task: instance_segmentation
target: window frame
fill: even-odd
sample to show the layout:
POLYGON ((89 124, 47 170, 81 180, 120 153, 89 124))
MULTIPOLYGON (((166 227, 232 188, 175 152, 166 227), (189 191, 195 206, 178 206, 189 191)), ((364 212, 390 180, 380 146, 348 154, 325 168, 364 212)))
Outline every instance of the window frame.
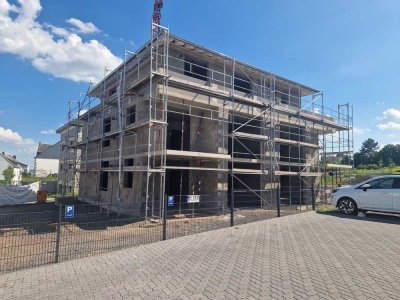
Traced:
POLYGON ((131 171, 127 172, 124 172, 123 185, 124 188, 133 188, 133 172, 131 171))
POLYGON ((101 161, 101 168, 109 168, 110 166, 110 161, 103 160, 105 161, 101 161))
POLYGON ((103 133, 106 133, 111 132, 111 129, 112 125, 111 127, 112 120, 111 122, 111 117, 106 117, 108 118, 104 118, 103 123, 103 133))
POLYGON ((99 189, 102 191, 106 191, 108 190, 109 172, 107 171, 102 171, 100 172, 99 189))
POLYGON ((127 108, 126 117, 126 125, 130 125, 136 123, 136 105, 133 105, 127 108))
POLYGON ((357 189, 363 189, 363 185, 368 184, 372 187, 368 188, 370 190, 377 190, 390 189, 394 189, 395 177, 383 177, 385 178, 380 178, 372 179, 369 181, 364 183, 357 187, 357 189), (380 188, 373 187, 378 184, 380 185, 383 182, 391 180, 392 180, 392 186, 389 188, 380 188), (371 183, 372 182, 373 182, 376 181, 378 182, 374 185, 371 185, 371 183))
POLYGON ((128 159, 124 159, 124 166, 129 167, 134 166, 134 158, 126 158, 128 159))
POLYGON ((102 141, 102 147, 104 148, 112 146, 111 145, 111 140, 110 139, 106 139, 102 141), (104 144, 108 143, 107 144, 107 145, 104 144))
POLYGON ((392 189, 400 189, 400 177, 394 177, 394 180, 392 189))

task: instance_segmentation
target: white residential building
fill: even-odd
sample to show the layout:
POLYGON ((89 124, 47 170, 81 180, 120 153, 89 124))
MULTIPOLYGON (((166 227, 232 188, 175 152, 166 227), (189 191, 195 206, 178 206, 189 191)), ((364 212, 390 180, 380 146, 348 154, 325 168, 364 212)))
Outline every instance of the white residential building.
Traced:
POLYGON ((27 172, 28 172, 28 165, 22 163, 17 161, 15 155, 9 155, 1 151, 0 156, 0 180, 4 180, 3 171, 7 169, 8 167, 12 167, 14 171, 14 176, 11 183, 13 185, 17 185, 21 183, 22 177, 22 173, 27 172))
POLYGON ((60 144, 59 142, 53 145, 49 144, 43 144, 39 143, 37 153, 35 157, 34 176, 39 177, 46 177, 50 175, 58 173, 59 159, 60 153, 60 144))

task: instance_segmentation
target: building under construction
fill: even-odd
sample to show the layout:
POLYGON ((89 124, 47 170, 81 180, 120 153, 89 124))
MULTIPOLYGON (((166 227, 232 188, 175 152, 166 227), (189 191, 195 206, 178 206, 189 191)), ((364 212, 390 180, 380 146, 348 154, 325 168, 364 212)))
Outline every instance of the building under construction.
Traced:
POLYGON ((353 150, 352 133, 352 108, 350 104, 340 105, 334 110, 327 109, 320 91, 252 66, 217 52, 170 34, 167 28, 154 24, 157 30, 153 30, 152 39, 136 52, 126 52, 124 62, 114 70, 106 73, 104 79, 95 86, 91 86, 83 99, 69 103, 68 122, 57 131, 61 134, 62 154, 59 173, 59 193, 64 194, 74 193, 83 201, 108 207, 119 212, 135 212, 139 217, 160 218, 162 205, 167 204, 183 213, 190 203, 200 209, 218 212, 235 208, 273 208, 278 202, 283 206, 300 208, 310 202, 312 190, 326 184, 326 173, 329 168, 351 168, 353 150))

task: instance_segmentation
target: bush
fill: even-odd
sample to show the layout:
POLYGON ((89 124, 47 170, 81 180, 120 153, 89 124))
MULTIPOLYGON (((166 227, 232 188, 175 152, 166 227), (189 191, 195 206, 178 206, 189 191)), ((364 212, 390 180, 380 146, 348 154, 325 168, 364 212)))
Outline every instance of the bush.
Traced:
POLYGON ((376 164, 369 164, 365 166, 367 168, 365 169, 372 170, 376 170, 380 169, 380 166, 376 164))
POLYGON ((13 180, 14 176, 14 170, 10 165, 7 169, 3 170, 2 174, 7 182, 11 182, 13 180))

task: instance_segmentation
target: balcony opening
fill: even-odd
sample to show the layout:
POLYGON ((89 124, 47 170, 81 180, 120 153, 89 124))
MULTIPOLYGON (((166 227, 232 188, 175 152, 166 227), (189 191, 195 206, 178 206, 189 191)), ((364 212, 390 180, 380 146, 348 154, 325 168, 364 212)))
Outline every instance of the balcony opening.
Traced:
POLYGON ((168 120, 167 143, 167 149, 175 150, 179 150, 190 151, 190 116, 178 113, 168 113, 168 120))
POLYGON ((234 89, 241 92, 248 94, 252 94, 251 83, 248 79, 248 78, 241 77, 236 75, 234 79, 234 89))
MULTIPOLYGON (((177 204, 179 202, 179 195, 186 195, 190 194, 189 181, 190 176, 189 175, 189 170, 174 170, 170 169, 166 171, 166 182, 165 193, 170 196, 178 196, 175 200, 177 204)), ((186 161, 174 162, 170 161, 170 163, 177 164, 188 167, 190 163, 186 161)), ((183 201, 186 199, 180 199, 183 201)))
POLYGON ((184 67, 184 75, 188 76, 202 80, 207 80, 208 70, 207 68, 208 66, 207 62, 205 62, 188 57, 185 58, 184 67))

